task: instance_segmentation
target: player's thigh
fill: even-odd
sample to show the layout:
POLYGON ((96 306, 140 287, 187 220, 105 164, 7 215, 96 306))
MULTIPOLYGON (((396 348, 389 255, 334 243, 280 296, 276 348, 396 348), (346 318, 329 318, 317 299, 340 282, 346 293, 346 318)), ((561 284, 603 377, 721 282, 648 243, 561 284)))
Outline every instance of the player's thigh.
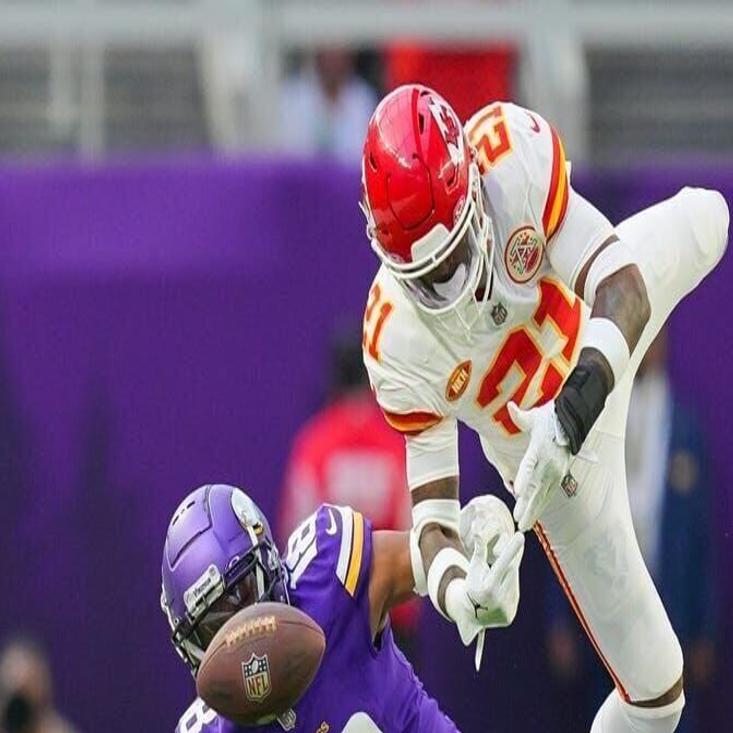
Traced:
POLYGON ((630 701, 653 700, 674 686, 682 671, 681 649, 660 599, 643 561, 634 532, 626 491, 622 441, 614 437, 597 434, 588 437, 591 443, 588 447, 598 459, 597 464, 577 460, 572 469, 578 484, 575 495, 569 496, 558 488, 536 529, 544 549, 581 623, 619 690, 630 701))
POLYGON ((618 235, 633 252, 643 276, 651 306, 651 318, 632 357, 631 370, 635 371, 644 354, 677 303, 697 286, 719 261, 727 245, 729 215, 725 199, 717 191, 685 187, 674 196, 644 210, 625 220, 616 227, 618 235))

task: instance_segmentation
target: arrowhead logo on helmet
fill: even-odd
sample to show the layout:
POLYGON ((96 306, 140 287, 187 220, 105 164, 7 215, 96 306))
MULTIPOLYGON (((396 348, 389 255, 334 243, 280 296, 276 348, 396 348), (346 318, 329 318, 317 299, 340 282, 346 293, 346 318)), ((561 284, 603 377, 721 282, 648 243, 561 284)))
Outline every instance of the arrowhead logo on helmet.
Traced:
POLYGON ((462 133, 460 125, 453 112, 444 104, 434 102, 429 105, 429 108, 434 117, 439 129, 445 140, 448 151, 452 161, 457 166, 463 163, 465 156, 465 146, 462 140, 462 133))

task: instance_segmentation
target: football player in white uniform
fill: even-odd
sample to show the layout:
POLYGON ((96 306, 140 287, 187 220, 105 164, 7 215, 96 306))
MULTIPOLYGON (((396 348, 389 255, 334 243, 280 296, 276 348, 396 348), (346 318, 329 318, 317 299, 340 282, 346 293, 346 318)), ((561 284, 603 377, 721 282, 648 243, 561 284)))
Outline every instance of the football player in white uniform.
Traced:
MULTIPOLYGON (((610 673, 615 688, 596 714, 591 733, 668 733, 676 729, 684 703, 681 648, 642 559, 633 530, 625 483, 624 434, 631 384, 640 359, 676 304, 714 268, 727 246, 729 213, 719 192, 689 188, 615 226, 572 188, 560 137, 540 115, 509 103, 497 103, 480 110, 463 127, 451 107, 431 89, 415 85, 397 88, 380 103, 369 124, 363 156, 363 203, 369 239, 382 264, 369 293, 364 326, 364 358, 375 394, 389 423, 406 436, 408 480, 413 501, 413 562, 418 592, 429 595, 437 611, 456 624, 466 645, 489 627, 510 624, 516 612, 523 536, 499 521, 493 556, 502 575, 490 578, 491 567, 466 557, 458 526, 477 517, 460 517, 457 421, 478 432, 486 458, 496 467, 516 501, 513 514, 521 533, 533 528, 588 637, 610 673)), ((493 510, 481 504, 484 520, 493 510)))

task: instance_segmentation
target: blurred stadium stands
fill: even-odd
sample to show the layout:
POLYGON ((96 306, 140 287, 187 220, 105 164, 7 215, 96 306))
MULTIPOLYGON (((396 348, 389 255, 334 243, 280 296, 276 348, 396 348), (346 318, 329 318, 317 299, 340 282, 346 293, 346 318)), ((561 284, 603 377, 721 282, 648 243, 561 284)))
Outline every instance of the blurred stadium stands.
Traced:
POLYGON ((508 40, 518 47, 520 64, 515 98, 543 113, 563 131, 571 157, 577 162, 625 163, 653 157, 705 156, 716 159, 733 148, 733 101, 727 92, 733 63, 733 4, 722 1, 620 2, 585 0, 427 2, 303 0, 60 0, 54 2, 1 0, 0 13, 0 152, 78 151, 91 157, 111 152, 179 147, 233 150, 277 147, 278 84, 293 52, 331 43, 377 49, 392 41, 408 38, 456 47, 508 40))

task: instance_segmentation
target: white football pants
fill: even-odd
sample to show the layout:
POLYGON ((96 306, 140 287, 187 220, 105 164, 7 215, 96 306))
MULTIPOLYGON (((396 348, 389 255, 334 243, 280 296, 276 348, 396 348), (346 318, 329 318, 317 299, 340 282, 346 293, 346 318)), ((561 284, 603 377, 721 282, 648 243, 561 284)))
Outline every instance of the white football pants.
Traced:
MULTIPOLYGON (((624 449, 625 426, 633 377, 646 350, 678 302, 698 285, 720 260, 727 244, 728 208, 721 194, 713 191, 685 188, 672 198, 655 205, 627 219, 616 228, 619 237, 634 251, 651 301, 651 317, 632 356, 630 367, 613 391, 600 418, 584 445, 584 451, 596 455, 597 463, 576 458, 571 468, 578 485, 576 493, 570 497, 562 490, 555 491, 536 528, 537 535, 583 627, 610 674, 620 699, 626 703, 653 700, 667 692, 681 678, 683 662, 681 649, 661 601, 643 561, 634 532, 627 494, 624 449)), ((667 727, 653 728, 664 732, 675 730, 684 698, 680 697, 677 710, 669 710, 667 727)), ((637 731, 631 724, 612 730, 637 731)))

